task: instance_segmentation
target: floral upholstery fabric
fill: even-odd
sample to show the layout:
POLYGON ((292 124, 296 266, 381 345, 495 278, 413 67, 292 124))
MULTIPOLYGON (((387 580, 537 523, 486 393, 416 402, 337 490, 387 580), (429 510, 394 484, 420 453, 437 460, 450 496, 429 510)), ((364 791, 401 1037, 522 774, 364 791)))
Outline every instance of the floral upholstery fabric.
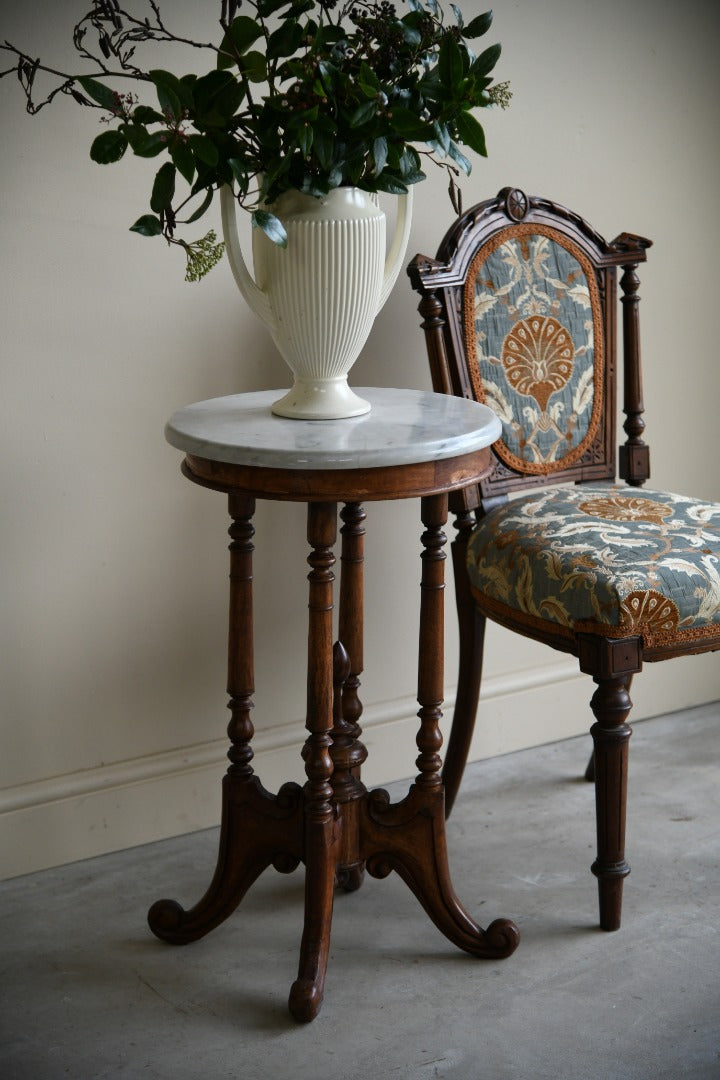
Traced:
POLYGON ((503 424, 503 435, 494 449, 509 467, 531 473, 550 473, 576 462, 594 437, 602 414, 604 385, 603 329, 600 300, 593 270, 583 253, 558 232, 538 225, 517 225, 501 232, 479 251, 468 272, 464 295, 466 347, 476 397, 494 409, 503 424))
POLYGON ((517 499, 491 511, 475 528, 468 549, 468 569, 472 590, 482 609, 491 615, 505 613, 529 626, 546 626, 569 637, 576 631, 596 632, 608 637, 642 636, 645 648, 720 634, 720 506, 673 494, 601 484, 549 489, 517 499))

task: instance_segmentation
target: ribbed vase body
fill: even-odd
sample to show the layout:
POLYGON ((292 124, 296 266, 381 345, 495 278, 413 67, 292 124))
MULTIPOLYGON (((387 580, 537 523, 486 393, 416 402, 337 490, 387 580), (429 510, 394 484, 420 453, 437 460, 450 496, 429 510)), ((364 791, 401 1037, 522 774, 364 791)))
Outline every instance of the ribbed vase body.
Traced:
POLYGON ((276 246, 259 228, 253 231, 254 278, 245 263, 237 229, 235 193, 226 185, 220 193, 223 228, 229 261, 237 285, 252 310, 264 322, 295 377, 291 390, 272 406, 277 415, 299 419, 336 419, 361 415, 371 408, 348 387, 347 374, 361 351, 378 312, 387 299, 403 264, 411 224, 412 188, 398 199, 394 233, 386 255, 386 220, 374 196, 352 187, 339 187, 320 199, 293 191, 285 192, 271 208, 284 225, 289 238, 286 249, 276 246))
POLYGON ((337 188, 321 200, 294 192, 285 193, 272 210, 282 220, 289 238, 286 249, 273 244, 259 229, 253 232, 253 254, 256 284, 266 294, 271 310, 270 331, 281 354, 296 378, 292 391, 273 406, 274 413, 296 417, 322 418, 358 415, 369 410, 369 405, 350 390, 346 378, 368 337, 380 305, 385 259, 385 215, 369 195, 355 188, 337 188))

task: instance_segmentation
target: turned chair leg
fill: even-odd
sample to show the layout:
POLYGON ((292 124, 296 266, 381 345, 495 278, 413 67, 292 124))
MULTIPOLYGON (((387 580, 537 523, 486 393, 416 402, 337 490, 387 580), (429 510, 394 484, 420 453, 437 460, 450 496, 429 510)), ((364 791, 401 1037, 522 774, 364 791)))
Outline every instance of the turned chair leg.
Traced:
MULTIPOLYGON (((595 760, 594 751, 592 751, 584 775, 584 779, 589 782, 595 782, 595 760)), ((626 688, 629 694, 632 684, 632 675, 626 681, 626 688)))
POLYGON ((470 592, 466 566, 467 538, 461 530, 459 537, 451 544, 454 572, 457 611, 459 630, 459 661, 457 693, 449 739, 445 750, 442 777, 445 790, 445 817, 449 817, 461 783, 470 750, 478 707, 482 673, 484 640, 486 620, 477 607, 470 592))
POLYGON ((625 859, 625 829, 626 815, 628 748, 631 728, 625 721, 633 707, 624 678, 595 678, 597 688, 592 698, 591 705, 596 721, 591 730, 594 744, 594 760, 597 827, 597 857, 591 869, 598 879, 601 928, 608 931, 617 930, 621 922, 623 883, 631 869, 625 859))

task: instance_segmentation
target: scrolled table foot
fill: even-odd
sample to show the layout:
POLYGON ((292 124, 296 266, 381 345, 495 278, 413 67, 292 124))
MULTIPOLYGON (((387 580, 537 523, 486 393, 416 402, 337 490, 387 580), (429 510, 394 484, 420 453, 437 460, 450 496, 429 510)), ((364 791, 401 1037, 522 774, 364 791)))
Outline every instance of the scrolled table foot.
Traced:
POLYGON ((500 918, 493 921, 484 932, 486 950, 486 958, 504 959, 514 952, 520 941, 520 932, 515 923, 508 919, 500 918))
POLYGON ((288 1005, 293 1018, 301 1022, 309 1022, 318 1014, 323 998, 329 951, 333 906, 334 883, 338 844, 338 837, 334 818, 323 821, 308 821, 307 826, 304 928, 302 937, 297 978, 291 988, 288 1005))
POLYGON ((302 1023, 308 1023, 315 1019, 320 1009, 323 999, 323 986, 307 978, 298 978, 293 984, 290 991, 288 1003, 289 1010, 294 1019, 302 1023))
POLYGON ((254 775, 248 781, 229 771, 223 781, 223 806, 221 832, 215 873, 204 895, 194 906, 186 910, 175 900, 162 899, 153 904, 148 913, 148 922, 151 930, 158 938, 172 944, 185 944, 203 937, 232 914, 253 882, 270 864, 287 873, 297 866, 303 855, 303 814, 302 789, 297 785, 284 785, 279 796, 272 796, 254 775))
POLYGON ((176 935, 181 928, 186 915, 185 909, 176 901, 172 899, 160 899, 153 904, 149 910, 147 917, 149 927, 156 936, 171 943, 185 943, 191 939, 178 938, 176 935))
POLYGON ((514 923, 506 919, 497 919, 485 930, 472 919, 457 898, 451 883, 446 848, 443 790, 426 791, 414 784, 405 800, 391 805, 385 791, 372 792, 368 801, 368 815, 363 824, 363 837, 368 873, 381 878, 394 869, 412 891, 437 927, 450 941, 473 956, 485 959, 502 959, 512 954, 519 943, 520 935, 514 923))

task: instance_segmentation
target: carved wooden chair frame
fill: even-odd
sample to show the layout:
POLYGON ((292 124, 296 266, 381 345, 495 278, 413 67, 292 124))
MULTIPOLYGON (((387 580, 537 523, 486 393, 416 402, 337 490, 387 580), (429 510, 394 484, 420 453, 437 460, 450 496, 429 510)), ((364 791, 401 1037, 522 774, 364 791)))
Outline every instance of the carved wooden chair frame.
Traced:
POLYGON ((641 670, 643 662, 720 648, 720 629, 693 640, 647 646, 642 635, 619 637, 549 628, 482 605, 471 592, 467 568, 467 545, 479 521, 519 489, 540 489, 557 484, 615 481, 617 474, 628 486, 639 488, 650 477, 649 450, 643 439, 644 428, 639 325, 638 265, 644 262, 651 240, 625 232, 608 244, 584 219, 548 199, 528 197, 519 189, 505 188, 494 198, 478 204, 457 219, 441 243, 436 259, 418 254, 407 267, 413 288, 421 295, 419 306, 435 391, 471 398, 478 397, 477 377, 469 367, 466 344, 466 323, 471 314, 464 310, 464 286, 474 259, 500 236, 511 236, 519 230, 550 230, 576 250, 590 269, 602 309, 604 398, 601 415, 587 447, 564 468, 529 474, 497 456, 492 472, 477 486, 456 494, 451 505, 458 534, 452 545, 460 639, 458 694, 443 772, 448 814, 455 799, 470 748, 480 688, 485 617, 578 657, 581 671, 591 676, 597 685, 590 704, 596 721, 591 729, 595 749, 586 776, 595 780, 598 848, 592 871, 598 877, 601 927, 610 931, 620 926, 623 882, 630 869, 624 853, 630 701, 629 691, 633 676, 641 670), (622 312, 624 423, 625 438, 616 464, 616 325, 618 269, 622 312))

